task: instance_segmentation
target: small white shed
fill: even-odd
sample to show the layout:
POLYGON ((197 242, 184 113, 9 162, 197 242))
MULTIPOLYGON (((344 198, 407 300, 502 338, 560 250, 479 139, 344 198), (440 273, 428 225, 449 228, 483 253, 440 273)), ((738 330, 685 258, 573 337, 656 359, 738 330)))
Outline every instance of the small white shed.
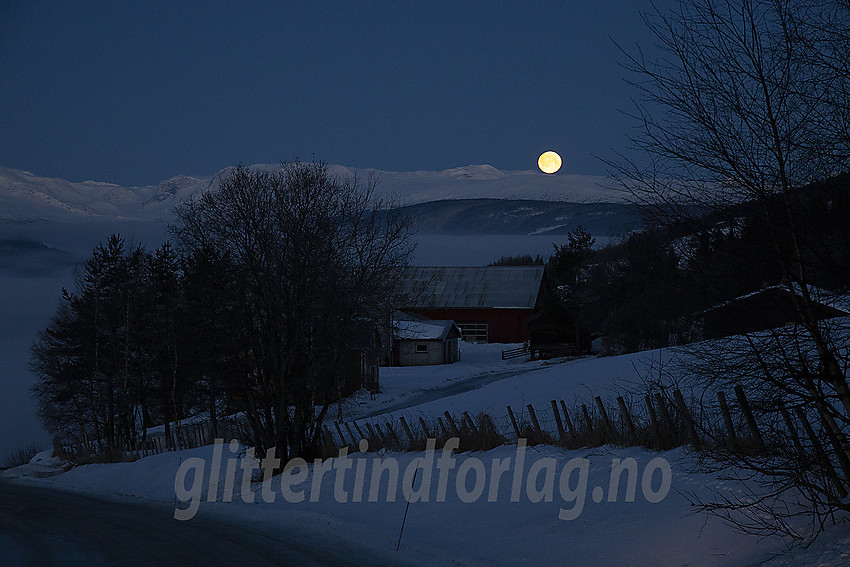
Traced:
POLYGON ((458 361, 460 357, 459 352, 458 342, 462 335, 460 330, 453 320, 437 320, 415 319, 399 319, 395 321, 394 336, 394 353, 397 366, 410 366, 450 364, 458 361))

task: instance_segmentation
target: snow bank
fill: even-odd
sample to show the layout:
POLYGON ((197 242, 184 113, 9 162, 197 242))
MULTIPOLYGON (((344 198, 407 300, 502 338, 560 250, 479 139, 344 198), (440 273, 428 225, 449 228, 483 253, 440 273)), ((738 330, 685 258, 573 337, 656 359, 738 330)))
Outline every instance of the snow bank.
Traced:
POLYGON ((28 463, 0 472, 0 477, 5 478, 23 478, 27 477, 36 478, 40 478, 51 477, 71 469, 72 464, 53 456, 53 449, 37 453, 28 463))
MULTIPOLYGON (((409 504, 403 496, 405 487, 423 488, 404 476, 428 453, 361 453, 326 461, 326 474, 318 475, 323 467, 310 463, 296 489, 303 502, 285 496, 278 476, 269 485, 275 501, 268 499, 257 481, 242 492, 242 464, 248 461, 244 447, 227 445, 211 446, 147 457, 135 462, 81 466, 48 479, 17 476, 24 481, 121 500, 136 499, 161 502, 166 514, 198 504, 198 516, 217 517, 259 528, 286 531, 320 546, 322 534, 332 533, 350 544, 365 544, 392 559, 423 565, 700 565, 704 566, 787 565, 846 565, 850 538, 834 529, 808 550, 788 551, 788 541, 777 538, 759 539, 739 534, 715 517, 695 512, 694 500, 711 500, 716 493, 741 494, 741 485, 715 474, 697 472, 697 457, 684 449, 658 453, 636 448, 602 448, 574 450, 545 446, 527 447, 524 466, 518 464, 517 446, 507 445, 488 451, 455 455, 455 464, 446 474, 446 498, 439 502, 439 476, 435 469, 429 483, 431 496, 409 504), (389 499, 386 478, 373 491, 372 471, 390 460, 398 465, 397 496, 389 499), (611 483, 613 465, 633 459, 635 470, 635 498, 629 498, 629 480, 611 483), (659 475, 646 473, 659 461, 668 464, 670 487, 658 501, 648 497, 659 489, 659 475), (564 470, 586 458, 584 485, 569 474, 563 486, 564 470), (394 552, 406 508, 407 516, 400 552, 394 552), (471 499, 481 468, 484 480, 479 496, 471 499), (337 464, 347 462, 348 474, 338 483, 337 464), (561 476, 552 483, 543 482, 550 468, 561 476), (355 471, 364 468, 358 500, 355 471), (210 490, 212 471, 219 479, 210 490), (520 478, 516 499, 514 478, 520 478)), ((556 364, 501 361, 498 352, 507 345, 465 345, 463 361, 450 366, 383 369, 384 394, 349 411, 361 414, 390 407, 405 397, 430 395, 432 390, 473 383, 477 387, 448 397, 430 400, 399 411, 438 415, 444 411, 488 411, 499 416, 507 405, 522 407, 528 403, 544 408, 552 398, 586 402, 596 395, 606 398, 632 390, 673 355, 667 349, 601 359, 589 357, 556 364)), ((50 460, 42 453, 32 465, 50 460)))
MULTIPOLYGON (((571 451, 545 446, 527 448, 524 472, 543 459, 551 459, 559 471, 574 459, 588 458, 587 484, 580 515, 572 521, 559 520, 559 509, 575 507, 575 501, 566 502, 556 486, 552 501, 531 502, 530 493, 543 484, 538 474, 534 483, 524 482, 517 502, 512 502, 512 476, 516 468, 516 446, 505 446, 489 451, 458 455, 455 468, 448 473, 446 501, 436 502, 437 480, 435 468, 428 502, 411 502, 398 559, 422 564, 503 565, 748 565, 767 559, 771 553, 785 551, 784 543, 778 539, 758 540, 735 533, 717 519, 694 514, 689 495, 708 497, 713 489, 725 489, 724 483, 713 476, 692 472, 696 460, 682 449, 660 454, 637 449, 604 448, 571 451), (633 503, 626 500, 628 482, 621 479, 618 496, 609 503, 612 460, 634 458, 640 475, 657 456, 667 460, 672 474, 671 488, 662 502, 652 503, 645 498, 640 479, 633 503), (510 467, 496 484, 495 501, 487 501, 493 476, 486 477, 484 494, 473 502, 464 502, 458 491, 457 471, 472 458, 484 464, 489 474, 494 459, 510 459, 510 467), (596 499, 597 490, 607 493, 609 497, 596 499)), ((382 484, 378 501, 350 502, 355 490, 352 470, 341 485, 349 496, 349 502, 338 502, 334 474, 325 474, 317 485, 312 483, 314 464, 309 467, 311 476, 296 487, 303 492, 304 502, 287 502, 279 490, 273 503, 263 501, 259 482, 253 485, 255 503, 243 503, 238 466, 232 503, 221 502, 222 490, 211 503, 207 486, 214 458, 212 446, 144 458, 136 462, 82 466, 51 479, 30 482, 50 482, 54 487, 104 496, 171 502, 175 497, 175 480, 179 467, 192 457, 202 459, 206 466, 198 515, 217 516, 283 530, 303 530, 314 533, 332 531, 351 543, 371 542, 370 546, 393 554, 407 503, 400 489, 395 501, 388 501, 382 484)), ((424 453, 383 453, 352 454, 352 460, 373 466, 376 459, 394 459, 402 472, 424 453)), ((218 471, 223 485, 227 472, 227 461, 238 458, 226 445, 218 471)), ((466 490, 474 485, 477 475, 465 474, 463 485, 466 490)), ((658 488, 657 474, 651 484, 658 488)))

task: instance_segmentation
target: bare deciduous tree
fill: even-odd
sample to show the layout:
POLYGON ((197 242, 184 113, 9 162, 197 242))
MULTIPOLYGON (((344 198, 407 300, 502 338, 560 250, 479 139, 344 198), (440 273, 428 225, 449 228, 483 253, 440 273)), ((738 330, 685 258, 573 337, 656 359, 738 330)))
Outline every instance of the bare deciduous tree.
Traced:
POLYGON ((339 398, 343 355, 364 321, 382 322, 394 302, 412 250, 407 219, 374 197, 374 179, 337 178, 321 163, 286 163, 278 173, 237 167, 221 181, 219 188, 177 208, 179 222, 173 229, 186 251, 213 249, 232 263, 234 304, 237 311, 233 331, 237 346, 230 382, 235 382, 260 455, 269 447, 276 447, 280 456, 305 455, 321 447, 322 421, 332 402, 339 398))
MULTIPOLYGON (((635 201, 647 207, 662 224, 704 226, 705 215, 747 203, 764 221, 764 234, 782 282, 790 293, 799 324, 759 338, 713 344, 710 349, 692 350, 690 371, 713 386, 746 382, 756 397, 762 423, 780 443, 772 445, 773 453, 715 455, 759 475, 774 504, 793 490, 803 494, 816 521, 837 509, 850 510, 846 497, 850 486, 850 440, 850 390, 847 379, 847 333, 819 319, 816 273, 823 258, 815 254, 804 225, 799 196, 814 182, 826 183, 849 170, 850 144, 848 133, 848 69, 850 5, 846 2, 775 0, 696 0, 682 3, 676 11, 645 17, 665 54, 657 61, 647 61, 639 54, 628 58, 642 99, 637 105, 642 132, 633 139, 647 161, 627 160, 614 164, 615 175, 635 201), (779 415, 780 402, 792 415, 800 432, 804 428, 798 409, 813 424, 814 436, 801 435, 801 446, 790 446, 789 424, 779 415)), ((763 528, 791 531, 784 511, 773 506, 763 528)), ((746 511, 754 503, 727 500, 714 509, 746 511)))

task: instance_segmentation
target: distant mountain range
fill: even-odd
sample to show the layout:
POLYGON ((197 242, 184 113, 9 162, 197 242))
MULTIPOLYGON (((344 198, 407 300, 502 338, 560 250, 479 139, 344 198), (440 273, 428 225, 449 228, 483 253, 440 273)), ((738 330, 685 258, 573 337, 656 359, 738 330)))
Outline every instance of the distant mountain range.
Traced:
MULTIPOLYGON (((606 179, 586 176, 548 175, 531 171, 501 171, 488 165, 474 165, 436 172, 371 172, 332 164, 331 170, 338 175, 356 175, 365 180, 372 173, 378 178, 376 192, 379 197, 397 197, 399 206, 412 217, 418 243, 418 262, 458 265, 478 265, 508 254, 549 254, 553 242, 564 242, 565 234, 582 224, 602 244, 640 224, 636 207, 622 202, 621 195, 605 186, 606 179)), ((76 182, 42 177, 23 171, 0 167, 0 274, 68 274, 69 267, 83 260, 95 245, 111 233, 119 233, 133 241, 155 246, 171 236, 165 231, 177 204, 202 192, 215 190, 219 180, 231 170, 226 168, 209 177, 177 176, 152 186, 130 187, 95 181, 76 182)), ((280 166, 257 164, 251 168, 274 169, 280 166)))
MULTIPOLYGON (((177 176, 155 185, 136 187, 125 187, 110 183, 93 181, 73 182, 61 179, 41 177, 29 172, 0 167, 0 222, 28 222, 42 220, 65 221, 86 220, 153 220, 170 218, 172 210, 178 203, 202 191, 214 189, 218 182, 232 168, 226 168, 209 177, 177 176)), ((331 164, 331 170, 340 175, 357 175, 364 179, 372 172, 379 181, 375 192, 382 197, 396 196, 403 205, 450 200, 486 199, 492 215, 495 200, 552 201, 568 203, 622 203, 622 196, 616 191, 606 187, 607 178, 576 175, 548 175, 535 171, 501 171, 489 165, 473 165, 441 171, 396 172, 361 170, 331 164)), ((524 226, 532 233, 547 226, 556 227, 562 214, 546 215, 548 225, 535 224, 526 217, 524 226)), ((278 165, 258 164, 250 167, 274 170, 278 165)))
POLYGON ((529 200, 478 199, 458 199, 426 202, 403 207, 411 216, 418 232, 429 234, 462 235, 484 234, 499 235, 523 235, 536 236, 563 235, 581 225, 594 236, 612 237, 636 228, 640 223, 639 211, 632 205, 621 203, 577 203, 529 200))
POLYGON ((124 187, 110 183, 93 181, 71 182, 63 179, 39 177, 29 172, 0 167, 0 221, 26 222, 39 220, 56 221, 100 220, 150 220, 170 216, 172 208, 181 201, 213 185, 213 178, 198 178, 186 176, 178 176, 162 182, 158 186, 124 187))

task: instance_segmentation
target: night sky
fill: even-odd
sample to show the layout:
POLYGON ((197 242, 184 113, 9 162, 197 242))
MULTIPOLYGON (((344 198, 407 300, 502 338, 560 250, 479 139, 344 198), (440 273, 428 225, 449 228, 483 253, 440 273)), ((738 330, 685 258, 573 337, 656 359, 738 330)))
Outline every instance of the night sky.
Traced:
POLYGON ((595 157, 628 150, 627 134, 635 122, 621 112, 630 110, 633 90, 624 82, 623 58, 614 41, 632 49, 637 42, 651 54, 653 42, 639 13, 651 9, 650 1, 579 1, 564 2, 464 3, 351 2, 303 3, 184 2, 22 3, 0 5, 0 165, 78 181, 92 179, 130 185, 153 184, 177 174, 209 175, 226 165, 314 158, 355 167, 402 171, 443 169, 485 162, 501 169, 533 169, 542 150, 554 149, 564 157, 563 173, 604 174, 607 167, 595 157))

